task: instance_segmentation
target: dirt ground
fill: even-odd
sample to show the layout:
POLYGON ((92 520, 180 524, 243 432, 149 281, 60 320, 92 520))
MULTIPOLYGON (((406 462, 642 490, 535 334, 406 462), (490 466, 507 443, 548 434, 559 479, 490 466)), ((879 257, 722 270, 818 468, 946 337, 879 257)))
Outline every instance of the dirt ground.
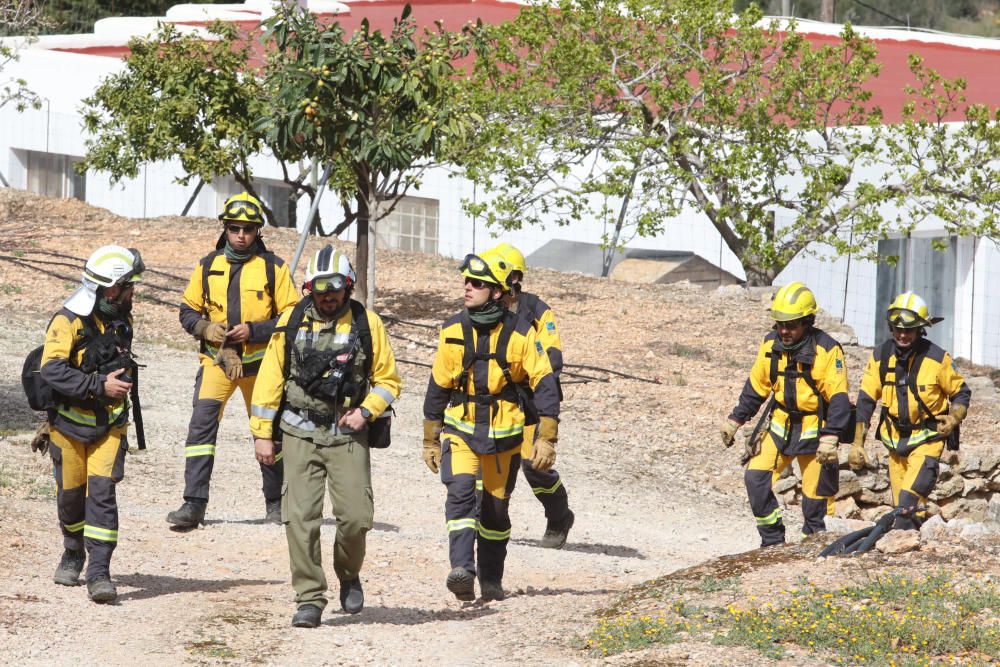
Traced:
MULTIPOLYGON (((366 609, 356 617, 341 612, 335 598, 317 630, 292 629, 289 622, 294 609, 283 529, 264 523, 260 479, 241 402, 231 402, 222 423, 206 527, 186 534, 170 531, 164 517, 183 500, 183 451, 197 361, 196 346, 177 324, 176 303, 197 260, 214 247, 218 222, 191 218, 127 220, 73 201, 53 201, 4 189, 0 201, 0 304, 7 316, 0 321, 0 398, 5 406, 0 429, 0 658, 4 663, 160 664, 465 664, 474 663, 589 664, 603 662, 581 650, 579 638, 593 627, 595 611, 615 602, 628 587, 713 558, 753 549, 759 541, 746 503, 737 452, 721 450, 715 430, 735 402, 758 343, 768 327, 765 293, 730 288, 712 292, 686 286, 636 286, 541 270, 529 271, 527 288, 542 295, 560 318, 567 368, 557 467, 563 476, 577 520, 565 549, 555 552, 538 547, 545 523, 541 508, 520 479, 511 506, 513 528, 502 602, 457 603, 443 585, 448 568, 443 485, 420 462, 421 408, 438 323, 459 307, 460 284, 454 261, 428 255, 381 252, 376 310, 385 316, 405 384, 389 449, 372 453, 377 516, 363 575, 366 609), (136 350, 143 369, 142 397, 149 450, 128 457, 125 480, 119 485, 120 541, 111 568, 121 596, 114 606, 89 603, 84 588, 57 587, 50 578, 61 553, 50 461, 32 454, 27 445, 37 422, 25 403, 17 379, 25 354, 42 340, 45 322, 76 285, 83 260, 95 247, 112 242, 140 248, 150 270, 137 296, 136 350), (631 379, 581 366, 609 369, 641 378, 631 379)), ((686 651, 678 664, 768 664, 753 652, 707 646, 686 651)), ((995 397, 962 428, 969 448, 995 439, 995 397)), ((290 261, 297 238, 289 230, 270 230, 265 235, 269 248, 290 261)), ((334 520, 324 525, 324 553, 330 578, 334 520)), ((863 349, 850 351, 855 388, 863 349)), ((797 512, 790 511, 790 534, 798 533, 797 512)), ((309 239, 307 256, 325 241, 309 239)))

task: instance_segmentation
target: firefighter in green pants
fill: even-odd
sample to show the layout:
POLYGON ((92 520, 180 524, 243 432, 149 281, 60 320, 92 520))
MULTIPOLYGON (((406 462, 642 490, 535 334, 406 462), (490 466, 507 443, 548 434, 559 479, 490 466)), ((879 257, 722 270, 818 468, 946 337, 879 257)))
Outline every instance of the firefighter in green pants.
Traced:
POLYGON ((350 299, 356 276, 346 256, 328 245, 317 253, 307 268, 304 289, 308 296, 289 312, 282 315, 265 353, 252 397, 251 422, 257 460, 266 466, 275 462, 274 430, 282 432, 285 475, 280 508, 288 542, 290 566, 297 607, 291 625, 308 628, 318 627, 326 602, 327 581, 323 568, 320 538, 324 491, 328 488, 337 523, 333 561, 340 588, 341 607, 350 614, 362 611, 364 600, 360 576, 366 550, 366 534, 372 527, 374 511, 369 448, 382 417, 400 394, 401 382, 384 326, 378 315, 350 299))

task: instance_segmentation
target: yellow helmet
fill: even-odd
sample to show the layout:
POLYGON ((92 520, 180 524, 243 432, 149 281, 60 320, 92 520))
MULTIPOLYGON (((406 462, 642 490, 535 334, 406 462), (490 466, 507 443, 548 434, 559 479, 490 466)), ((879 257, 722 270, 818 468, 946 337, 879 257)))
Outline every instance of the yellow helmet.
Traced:
POLYGON ((510 291, 510 280, 511 266, 494 248, 479 254, 467 254, 459 268, 463 276, 484 281, 498 286, 504 291, 510 291))
POLYGON ((247 192, 243 192, 227 199, 223 207, 223 211, 218 216, 221 221, 245 222, 260 225, 264 224, 263 206, 259 200, 247 192))
POLYGON ((814 294, 803 283, 796 281, 780 288, 773 298, 770 311, 772 319, 778 322, 787 322, 803 318, 818 312, 818 307, 814 294))
POLYGON ((503 242, 494 247, 492 251, 500 254, 511 266, 511 271, 519 271, 523 277, 526 273, 526 264, 524 256, 518 249, 509 243, 503 242))
POLYGON ((939 318, 930 318, 928 306, 923 298, 911 291, 907 291, 898 295, 889 306, 887 310, 887 321, 891 327, 902 328, 917 328, 931 325, 942 320, 939 318))

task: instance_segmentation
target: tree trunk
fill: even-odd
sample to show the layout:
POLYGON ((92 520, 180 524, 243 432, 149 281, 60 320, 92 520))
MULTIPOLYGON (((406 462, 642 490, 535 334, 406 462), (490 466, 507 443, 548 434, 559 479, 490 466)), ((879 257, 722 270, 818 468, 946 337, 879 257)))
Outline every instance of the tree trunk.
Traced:
POLYGON ((353 293, 353 297, 367 307, 368 284, 369 238, 369 217, 368 198, 366 193, 359 192, 356 197, 358 209, 357 222, 357 245, 354 266, 357 282, 353 293))
POLYGON ((367 307, 374 308, 376 287, 376 277, 375 273, 376 265, 377 233, 377 229, 379 218, 379 205, 376 199, 375 211, 369 210, 369 214, 367 260, 367 297, 365 303, 367 307))
POLYGON ((835 0, 821 0, 820 15, 820 21, 829 23, 833 23, 835 20, 835 0))

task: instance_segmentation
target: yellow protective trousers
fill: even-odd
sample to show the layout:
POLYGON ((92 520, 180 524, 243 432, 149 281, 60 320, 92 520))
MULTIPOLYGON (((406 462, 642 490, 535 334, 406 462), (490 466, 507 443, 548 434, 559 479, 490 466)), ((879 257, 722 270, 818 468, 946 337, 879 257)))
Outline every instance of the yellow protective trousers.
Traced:
POLYGON ((95 443, 87 444, 71 438, 52 427, 50 431, 51 445, 50 450, 57 487, 57 507, 65 548, 88 553, 86 579, 109 574, 110 559, 118 541, 118 510, 116 496, 116 484, 123 479, 125 458, 128 447, 124 429, 113 428, 95 443))
POLYGON ((815 454, 785 455, 779 452, 769 432, 763 437, 759 453, 749 460, 744 479, 752 511, 756 519, 758 531, 762 540, 761 547, 785 542, 785 529, 782 518, 782 512, 772 489, 773 485, 779 478, 781 472, 791 464, 793 460, 797 460, 802 474, 802 509, 804 521, 803 530, 804 535, 825 531, 824 516, 833 513, 838 473, 837 466, 821 466, 816 460, 815 454))
MULTIPOLYGON (((939 473, 939 460, 944 448, 945 440, 938 440, 933 442, 921 444, 904 456, 900 455, 889 449, 889 475, 894 507, 911 507, 923 504, 933 489, 939 473)), ((898 516, 895 521, 894 528, 901 529, 916 529, 919 525, 908 517, 898 516)))
POLYGON ((510 497, 516 482, 516 472, 520 459, 520 449, 516 447, 496 454, 481 454, 474 452, 460 437, 449 433, 443 438, 440 472, 442 481, 447 488, 446 523, 449 539, 449 555, 452 568, 461 567, 474 574, 478 573, 481 579, 496 582, 502 582, 507 548, 511 533, 511 524, 508 512, 510 497), (476 487, 480 475, 483 489, 481 500, 477 498, 476 487))
POLYGON ((568 502, 568 494, 559 474, 555 469, 544 471, 538 471, 530 464, 533 453, 536 428, 533 424, 524 428, 524 438, 521 448, 521 470, 533 493, 543 506, 547 522, 556 523, 564 521, 569 511, 568 502))
MULTIPOLYGON (((216 366, 210 359, 203 357, 196 378, 193 403, 193 410, 185 447, 185 499, 195 499, 208 500, 210 482, 214 464, 218 431, 225 405, 237 388, 241 391, 248 416, 250 412, 250 407, 256 376, 243 377, 235 381, 229 380, 220 366, 216 366)), ((263 481, 263 495, 268 502, 280 500, 283 475, 283 456, 276 442, 275 465, 260 464, 263 481)), ((248 450, 247 456, 252 456, 252 450, 248 450)))

